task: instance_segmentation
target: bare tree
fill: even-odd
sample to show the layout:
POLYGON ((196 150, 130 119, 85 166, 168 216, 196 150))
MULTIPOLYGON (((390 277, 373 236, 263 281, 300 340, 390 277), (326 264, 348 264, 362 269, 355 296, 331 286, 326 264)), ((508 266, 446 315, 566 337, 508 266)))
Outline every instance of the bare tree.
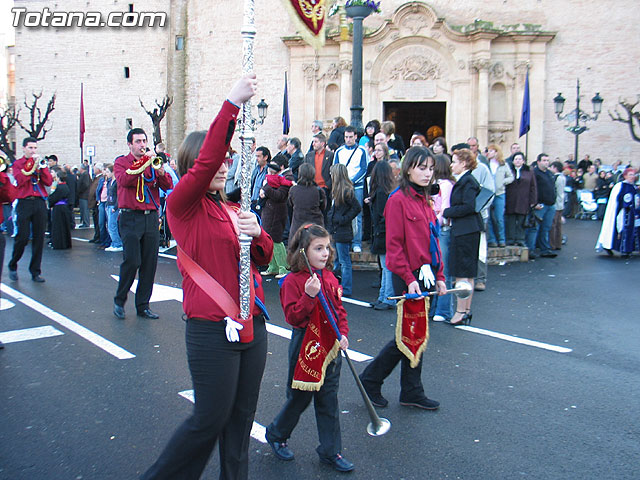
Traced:
POLYGON ((15 126, 17 122, 19 111, 17 112, 13 104, 6 109, 0 109, 0 150, 7 156, 12 164, 15 160, 15 152, 13 151, 9 137, 10 132, 15 126))
POLYGON ((43 114, 37 102, 42 98, 42 91, 38 94, 32 93, 33 99, 31 103, 28 103, 25 96, 24 105, 29 112, 29 121, 26 126, 18 117, 17 122, 26 133, 37 140, 43 140, 51 129, 46 127, 49 117, 55 108, 56 93, 54 93, 50 99, 43 114))
POLYGON ((640 142, 640 109, 635 110, 636 106, 640 103, 640 95, 638 95, 635 104, 625 99, 620 98, 614 110, 615 116, 609 110, 609 114, 612 120, 627 124, 629 128, 631 136, 635 141, 640 142), (622 107, 624 116, 618 111, 618 106, 622 107))
POLYGON ((155 145, 162 143, 161 128, 160 126, 161 122, 165 116, 167 111, 174 101, 167 93, 160 103, 155 99, 156 108, 151 111, 145 107, 141 99, 139 99, 141 105, 144 110, 151 118, 153 126, 153 141, 155 145))

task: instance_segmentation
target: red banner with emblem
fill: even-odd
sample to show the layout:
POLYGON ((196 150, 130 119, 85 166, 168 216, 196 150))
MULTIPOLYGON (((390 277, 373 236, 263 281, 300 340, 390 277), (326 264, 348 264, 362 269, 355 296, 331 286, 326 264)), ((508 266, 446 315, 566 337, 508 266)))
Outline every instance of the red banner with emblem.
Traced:
POLYGON ((295 369, 292 384, 292 388, 309 391, 319 391, 324 382, 327 365, 339 355, 339 343, 322 308, 316 308, 312 314, 303 339, 295 369))
POLYGON ((285 6, 289 12, 300 34, 304 40, 317 50, 323 47, 325 42, 325 36, 326 0, 283 0, 285 6))
POLYGON ((402 299, 398 302, 397 309, 396 340, 396 344, 398 348, 410 361, 411 368, 415 368, 419 363, 421 355, 426 349, 429 336, 428 320, 429 302, 428 296, 423 299, 413 300, 402 299))

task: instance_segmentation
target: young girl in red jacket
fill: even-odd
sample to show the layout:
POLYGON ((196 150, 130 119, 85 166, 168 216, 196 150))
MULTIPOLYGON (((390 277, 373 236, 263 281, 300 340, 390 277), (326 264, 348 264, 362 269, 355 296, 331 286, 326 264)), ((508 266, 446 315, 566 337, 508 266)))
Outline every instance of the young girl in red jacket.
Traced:
POLYGON ((287 390, 287 401, 280 412, 266 430, 266 439, 277 458, 287 461, 294 460, 294 454, 286 444, 301 416, 313 398, 320 444, 316 450, 321 460, 341 472, 350 472, 355 466, 341 456, 341 438, 339 420, 338 391, 341 363, 339 349, 346 350, 348 346, 348 330, 347 315, 341 301, 342 289, 332 271, 333 252, 329 233, 321 226, 314 224, 305 224, 298 230, 289 244, 288 261, 291 271, 281 282, 280 297, 286 320, 293 328, 292 338, 289 348, 289 364, 287 390), (323 365, 324 378, 307 387, 298 375, 296 368, 300 361, 314 357, 316 351, 323 351, 326 355, 323 365), (321 291, 334 312, 340 336, 338 349, 335 340, 336 335, 328 322, 322 321, 324 311, 318 296, 321 291), (310 324, 327 330, 321 333, 331 341, 326 348, 304 336, 310 324), (305 251, 313 271, 311 276, 300 249, 305 251))
MULTIPOLYGON (((432 182, 435 161, 431 152, 426 147, 411 147, 404 156, 400 185, 388 198, 384 212, 386 227, 386 266, 392 273, 392 283, 396 295, 408 294, 419 294, 424 291, 436 289, 440 295, 446 294, 446 287, 441 254, 437 237, 437 217, 431 205, 429 190, 432 182)), ((394 338, 381 351, 365 369, 360 378, 372 404, 378 407, 386 407, 389 403, 382 395, 381 390, 384 380, 388 377, 399 362, 401 362, 401 377, 400 404, 430 410, 438 409, 439 402, 428 398, 424 392, 421 376, 423 355, 415 368, 411 368, 409 359, 398 349, 394 338)))

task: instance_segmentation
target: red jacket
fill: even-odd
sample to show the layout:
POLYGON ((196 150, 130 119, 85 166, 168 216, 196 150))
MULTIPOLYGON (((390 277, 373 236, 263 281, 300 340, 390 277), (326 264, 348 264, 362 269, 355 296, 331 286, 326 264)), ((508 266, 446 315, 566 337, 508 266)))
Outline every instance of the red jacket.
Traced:
POLYGON ((136 158, 130 153, 128 155, 117 158, 114 163, 114 173, 117 183, 117 187, 118 207, 137 210, 157 210, 160 204, 159 195, 159 187, 166 191, 173 187, 173 182, 169 173, 166 170, 164 176, 158 176, 156 171, 150 166, 143 172, 145 179, 155 179, 151 181, 144 180, 144 186, 149 188, 153 201, 145 202, 139 202, 136 198, 136 191, 140 175, 131 175, 126 173, 126 170, 131 167, 136 158))
POLYGON ((16 198, 21 199, 33 196, 38 196, 44 198, 47 196, 46 187, 52 185, 53 180, 50 172, 48 168, 38 169, 31 175, 24 175, 22 172, 28 160, 24 156, 13 163, 13 174, 17 183, 16 192, 16 198), (33 178, 37 178, 37 184, 33 183, 33 178))
POLYGON ((11 203, 15 199, 17 191, 15 186, 11 184, 10 180, 5 172, 0 172, 0 222, 1 224, 4 220, 2 204, 7 203, 11 203))
MULTIPOLYGON (((323 308, 318 297, 311 297, 304 291, 305 283, 310 276, 308 271, 300 271, 288 274, 283 281, 280 292, 280 299, 284 312, 286 322, 296 328, 306 328, 312 312, 316 309, 323 308)), ((342 289, 333 273, 325 269, 319 275, 325 299, 333 305, 338 316, 337 321, 338 329, 343 336, 348 336, 349 330, 346 311, 341 302, 342 289)))
MULTIPOLYGON (((211 125, 197 159, 194 164, 181 179, 167 199, 167 215, 171 231, 179 246, 226 290, 234 301, 239 305, 239 273, 240 245, 231 220, 224 205, 217 203, 207 192, 210 182, 224 161, 230 142, 237 115, 238 108, 226 101, 220 112, 211 125)), ((183 310, 189 318, 197 317, 215 321, 221 320, 231 312, 224 312, 193 281, 178 260, 178 267, 183 277, 183 310)), ((260 236, 253 239, 251 246, 252 269, 256 294, 260 299, 264 300, 261 277, 255 265, 267 265, 272 258, 273 243, 268 234, 262 230, 260 236)), ((252 311, 254 315, 260 313, 260 309, 253 304, 252 311)))
MULTIPOLYGON (((386 264, 390 271, 400 276, 407 285, 416 280, 412 272, 426 264, 432 264, 431 249, 431 223, 437 223, 437 219, 434 211, 425 197, 409 187, 408 195, 402 189, 398 189, 390 195, 385 207, 384 214, 386 226, 386 264)), ((442 262, 440 261, 436 276, 436 280, 445 281, 442 262)), ((436 246, 439 261, 441 259, 440 248, 436 238, 436 246)))

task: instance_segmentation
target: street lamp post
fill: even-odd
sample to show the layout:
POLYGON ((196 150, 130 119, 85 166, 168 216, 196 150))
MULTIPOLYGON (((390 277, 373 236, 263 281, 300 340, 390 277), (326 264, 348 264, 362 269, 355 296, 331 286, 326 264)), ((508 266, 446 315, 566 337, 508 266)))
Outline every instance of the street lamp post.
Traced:
POLYGON ((593 116, 580 109, 580 82, 577 78, 576 93, 576 108, 563 116, 562 113, 564 107, 565 99, 560 92, 553 100, 554 102, 555 111, 557 118, 561 121, 566 120, 570 122, 575 119, 575 124, 569 124, 564 128, 574 135, 575 140, 574 153, 574 159, 577 163, 579 160, 578 155, 579 135, 588 130, 585 122, 596 120, 601 112, 603 100, 598 91, 591 100, 593 108, 593 116))
POLYGON ((371 7, 364 5, 354 5, 345 7, 346 15, 353 19, 353 34, 352 57, 352 100, 350 125, 354 127, 359 131, 363 129, 362 114, 364 108, 362 105, 362 81, 363 59, 363 20, 374 11, 371 7))

